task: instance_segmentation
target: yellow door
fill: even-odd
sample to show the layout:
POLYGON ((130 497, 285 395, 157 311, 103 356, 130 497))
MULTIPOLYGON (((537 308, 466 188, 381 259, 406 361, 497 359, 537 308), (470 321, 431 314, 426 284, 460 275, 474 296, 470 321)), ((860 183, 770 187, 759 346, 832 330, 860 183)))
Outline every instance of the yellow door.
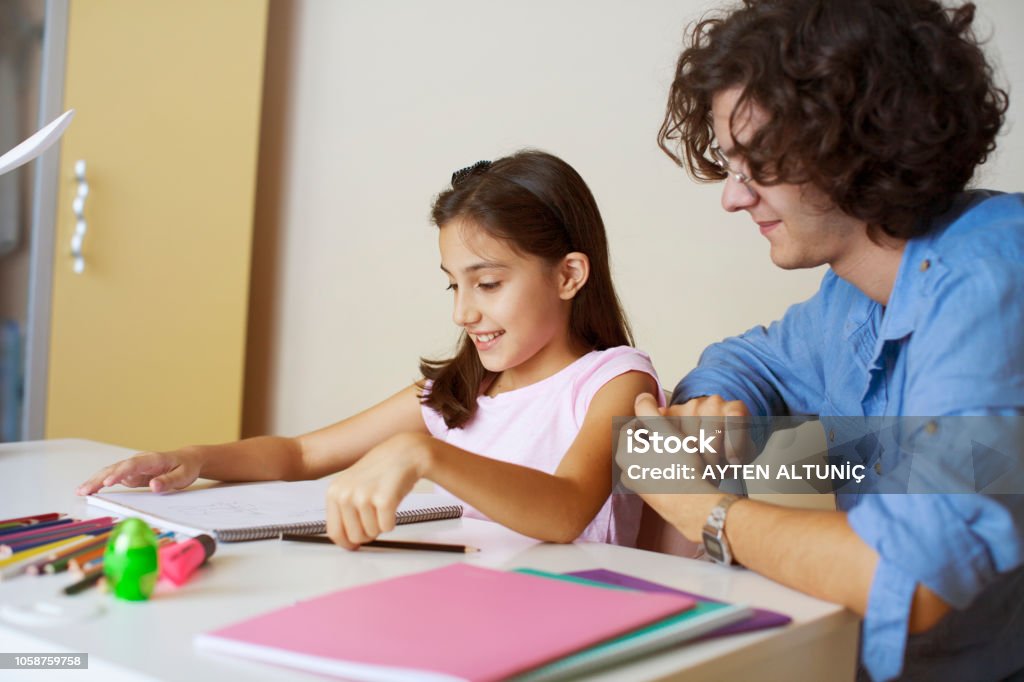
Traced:
POLYGON ((65 105, 78 110, 62 144, 47 394, 46 438, 83 437, 141 449, 158 449, 238 438, 240 426, 250 257, 267 10, 266 0, 71 0, 68 24, 65 105), (75 168, 83 160, 88 193, 76 208, 74 201, 80 190, 75 168), (76 274, 71 242, 81 228, 81 272, 76 274), (84 216, 84 227, 76 218, 75 208, 84 216))

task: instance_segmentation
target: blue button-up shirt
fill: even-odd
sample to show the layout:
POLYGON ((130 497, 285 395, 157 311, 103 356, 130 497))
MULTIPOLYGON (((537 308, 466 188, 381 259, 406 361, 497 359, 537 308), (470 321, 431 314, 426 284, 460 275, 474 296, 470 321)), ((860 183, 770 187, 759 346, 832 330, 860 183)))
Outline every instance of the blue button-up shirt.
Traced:
MULTIPOLYGON (((694 370, 677 385, 672 402, 713 394, 744 402, 755 416, 815 415, 823 417, 923 416, 956 420, 962 415, 1024 415, 1024 195, 969 191, 922 237, 908 240, 887 308, 828 270, 816 295, 790 308, 781 320, 709 347, 694 370)), ((1002 679, 1024 667, 1024 495, 938 494, 840 494, 836 500, 854 531, 880 555, 863 624, 861 662, 872 678, 1002 679), (916 584, 924 584, 955 609, 924 635, 906 636, 910 607, 916 584)), ((928 434, 943 434, 933 421, 928 434)))

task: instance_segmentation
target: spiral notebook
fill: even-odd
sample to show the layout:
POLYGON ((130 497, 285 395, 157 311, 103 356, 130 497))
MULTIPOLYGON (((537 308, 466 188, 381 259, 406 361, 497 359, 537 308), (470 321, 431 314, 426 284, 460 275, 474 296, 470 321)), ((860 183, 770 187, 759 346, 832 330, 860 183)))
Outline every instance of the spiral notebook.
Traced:
MULTIPOLYGON (((88 496, 87 503, 124 516, 137 516, 159 528, 194 535, 206 533, 222 543, 273 538, 285 533, 314 535, 326 532, 325 494, 330 483, 330 478, 311 481, 223 484, 166 493, 156 493, 146 490, 131 490, 100 493, 88 496)), ((447 497, 434 494, 414 493, 406 497, 399 507, 396 517, 397 524, 403 524, 461 517, 464 508, 447 497)))

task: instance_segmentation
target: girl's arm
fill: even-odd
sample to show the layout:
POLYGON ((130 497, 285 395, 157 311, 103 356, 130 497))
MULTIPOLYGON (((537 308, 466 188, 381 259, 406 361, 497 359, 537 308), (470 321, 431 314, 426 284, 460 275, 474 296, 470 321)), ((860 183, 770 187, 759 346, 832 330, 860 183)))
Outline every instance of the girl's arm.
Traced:
POLYGON ((200 477, 223 481, 300 480, 317 478, 348 467, 377 444, 400 432, 427 433, 420 409, 417 386, 413 385, 360 413, 330 426, 296 437, 261 436, 223 444, 192 446, 172 451, 143 453, 104 468, 85 481, 76 491, 81 495, 91 494, 107 486, 118 484, 134 487, 147 486, 156 492, 185 488, 200 477))
POLYGON ((572 542, 585 529, 609 496, 612 485, 611 423, 614 416, 633 415, 633 402, 638 394, 659 390, 653 378, 645 373, 633 371, 620 375, 603 386, 593 398, 581 430, 553 474, 475 454, 427 436, 406 433, 388 440, 334 480, 328 495, 328 533, 336 543, 350 549, 394 528, 394 515, 400 501, 421 477, 435 482, 497 522, 523 534, 549 542, 572 542))
POLYGON ((380 403, 340 422, 300 436, 296 440, 300 450, 302 480, 319 478, 349 467, 377 445, 400 433, 429 434, 421 410, 418 385, 414 384, 391 396, 380 403))

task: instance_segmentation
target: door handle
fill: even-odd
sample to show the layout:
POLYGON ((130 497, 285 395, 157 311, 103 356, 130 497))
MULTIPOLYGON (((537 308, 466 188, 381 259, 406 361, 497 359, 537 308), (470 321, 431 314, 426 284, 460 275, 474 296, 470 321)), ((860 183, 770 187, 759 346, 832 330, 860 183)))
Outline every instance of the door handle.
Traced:
POLYGON ((85 267, 85 261, 83 253, 83 245, 87 227, 87 223, 84 211, 86 199, 89 193, 89 187, 86 177, 86 161, 78 160, 75 164, 75 174, 77 185, 76 195, 72 203, 72 207, 75 218, 75 228, 70 240, 71 254, 73 261, 73 269, 76 274, 83 274, 85 267))

